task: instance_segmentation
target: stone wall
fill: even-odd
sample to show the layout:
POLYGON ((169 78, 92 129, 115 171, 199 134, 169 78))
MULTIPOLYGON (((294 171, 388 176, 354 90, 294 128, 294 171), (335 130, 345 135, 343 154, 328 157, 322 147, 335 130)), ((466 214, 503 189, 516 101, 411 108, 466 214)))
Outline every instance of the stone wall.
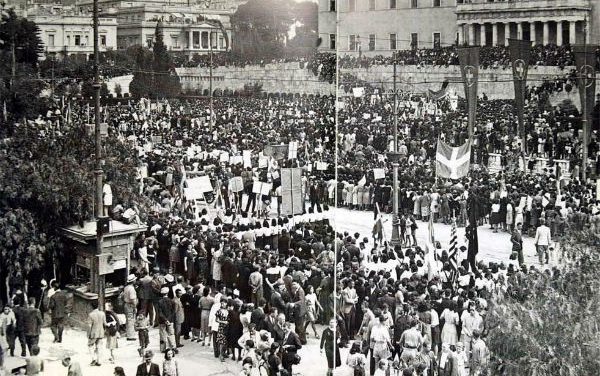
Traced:
MULTIPOLYGON (((219 67, 213 69, 213 90, 219 89, 223 91, 228 90, 234 91, 243 89, 245 85, 262 85, 262 91, 268 93, 290 93, 328 95, 335 95, 335 85, 321 81, 309 70, 305 68, 300 68, 298 63, 281 63, 277 64, 268 64, 263 67, 259 66, 235 67, 219 67)), ((198 90, 203 91, 209 89, 209 68, 176 68, 184 90, 198 90)))
MULTIPOLYGON (((459 96, 464 97, 464 91, 461 79, 459 66, 441 67, 435 67, 397 66, 397 87, 405 91, 412 91, 418 93, 427 92, 428 88, 434 91, 440 90, 445 79, 449 81, 448 91, 455 91, 459 96)), ((514 98, 514 87, 511 69, 488 69, 480 71, 480 79, 478 91, 480 96, 484 93, 491 99, 509 99, 514 98)), ((372 83, 376 87, 382 87, 387 91, 393 87, 393 66, 375 66, 370 68, 344 69, 340 72, 351 74, 362 80, 372 83)), ((552 77, 563 76, 572 68, 561 69, 557 67, 545 67, 530 67, 528 75, 528 86, 535 86, 540 85, 543 79, 552 77)), ((559 98, 564 99, 569 98, 577 105, 579 105, 578 91, 574 88, 569 94, 562 93, 559 98)))

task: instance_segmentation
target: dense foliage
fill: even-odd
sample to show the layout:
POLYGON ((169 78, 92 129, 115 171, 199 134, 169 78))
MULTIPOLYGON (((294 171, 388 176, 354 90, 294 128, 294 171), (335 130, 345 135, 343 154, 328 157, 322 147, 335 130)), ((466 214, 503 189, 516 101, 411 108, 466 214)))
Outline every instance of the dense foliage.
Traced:
POLYGON ((136 68, 132 82, 130 84, 129 90, 133 96, 140 97, 156 97, 161 98, 177 96, 181 91, 181 85, 180 80, 176 73, 174 65, 168 52, 163 40, 162 24, 158 21, 155 31, 155 38, 152 52, 140 48, 135 51, 136 68))
POLYGON ((38 64, 38 56, 42 51, 42 44, 39 35, 39 29, 36 24, 24 18, 17 16, 12 9, 3 9, 0 18, 0 70, 2 74, 0 78, 0 96, 2 101, 1 105, 6 104, 7 112, 15 119, 33 116, 46 108, 47 104, 44 98, 40 98, 39 94, 45 86, 44 82, 35 78, 38 64))
POLYGON ((548 376, 576 375, 580 376, 595 375, 600 366, 599 330, 600 324, 600 282, 597 273, 600 267, 600 255, 597 251, 600 244, 600 240, 597 235, 588 230, 571 234, 561 244, 564 259, 568 261, 564 269, 551 272, 538 272, 527 274, 520 274, 510 277, 508 290, 506 296, 497 298, 493 303, 486 320, 486 325, 489 331, 488 344, 494 358, 491 371, 493 375, 513 376, 532 375, 548 376))

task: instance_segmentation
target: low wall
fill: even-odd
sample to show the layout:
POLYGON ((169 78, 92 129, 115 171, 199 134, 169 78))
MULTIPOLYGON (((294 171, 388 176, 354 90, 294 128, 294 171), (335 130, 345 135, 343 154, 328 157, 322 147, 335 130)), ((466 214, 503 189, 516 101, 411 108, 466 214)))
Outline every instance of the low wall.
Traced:
MULTIPOLYGON (((439 67, 428 66, 418 67, 413 65, 407 66, 398 65, 397 70, 397 87, 404 91, 425 92, 429 89, 437 92, 445 80, 449 81, 448 90, 455 91, 460 96, 465 96, 459 66, 439 67)), ((480 70, 478 93, 481 97, 485 93, 489 99, 507 99, 514 98, 514 87, 512 75, 512 69, 488 69, 480 70)), ((393 66, 389 65, 364 68, 340 69, 341 74, 348 73, 377 87, 381 87, 385 90, 391 90, 393 86, 393 66)), ((565 76, 573 67, 568 67, 561 71, 559 67, 547 66, 541 67, 530 67, 528 74, 528 86, 539 86, 544 79, 559 76, 565 76)), ((560 93, 561 100, 567 98, 572 100, 575 104, 579 105, 578 91, 575 87, 570 93, 560 93)))
MULTIPOLYGON (((279 63, 277 64, 268 64, 263 67, 259 66, 235 67, 219 67, 213 69, 213 90, 219 89, 223 91, 228 90, 234 91, 243 89, 245 85, 252 85, 257 84, 262 85, 262 91, 269 93, 284 93, 326 95, 335 95, 335 84, 330 84, 322 81, 309 70, 305 68, 300 68, 298 63, 279 63)), ((176 68, 184 90, 205 90, 209 88, 209 68, 176 68)))

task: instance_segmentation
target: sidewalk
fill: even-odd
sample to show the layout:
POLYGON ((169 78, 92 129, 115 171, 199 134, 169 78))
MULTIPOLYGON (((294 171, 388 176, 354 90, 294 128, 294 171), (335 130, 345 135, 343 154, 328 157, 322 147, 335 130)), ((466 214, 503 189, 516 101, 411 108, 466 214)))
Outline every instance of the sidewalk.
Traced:
MULTIPOLYGON (((53 343, 53 336, 50 329, 46 327, 42 331, 39 344, 41 350, 40 355, 45 361, 45 370, 44 375, 57 376, 67 374, 67 369, 62 365, 61 360, 65 355, 70 355, 80 363, 84 376, 112 376, 115 366, 123 367, 127 376, 135 376, 137 367, 142 361, 137 351, 138 347, 138 341, 128 341, 123 337, 118 340, 119 348, 113 351, 116 359, 114 365, 108 362, 109 353, 103 341, 102 366, 90 366, 91 359, 87 345, 87 337, 84 331, 73 328, 66 328, 63 337, 63 343, 53 343)), ((212 347, 205 347, 200 344, 182 340, 183 347, 179 349, 180 353, 176 356, 181 376, 239 375, 241 369, 241 362, 234 362, 228 359, 223 363, 213 356, 212 347)), ((319 341, 314 337, 311 329, 309 329, 311 334, 306 345, 299 352, 302 359, 300 364, 294 367, 294 374, 310 376, 315 375, 325 375, 327 369, 325 355, 319 353, 319 341)), ((157 328, 150 331, 150 348, 155 354, 153 361, 162 367, 163 355, 159 351, 159 337, 157 328)), ((7 357, 5 363, 7 370, 14 366, 19 366, 25 362, 18 356, 13 358, 7 357)), ((20 345, 17 339, 15 355, 20 354, 20 345)), ((318 325, 317 329, 320 335, 324 327, 318 325)))

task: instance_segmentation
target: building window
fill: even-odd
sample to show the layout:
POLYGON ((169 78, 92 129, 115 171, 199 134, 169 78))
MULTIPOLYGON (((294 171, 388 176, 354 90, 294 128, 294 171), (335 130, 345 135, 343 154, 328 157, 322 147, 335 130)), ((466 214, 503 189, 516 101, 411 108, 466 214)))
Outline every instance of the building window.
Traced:
POLYGON ((389 34, 390 50, 396 50, 397 48, 397 38, 395 33, 391 33, 393 34, 389 34))
POLYGON ((204 49, 208 49, 209 47, 209 43, 208 32, 202 32, 201 35, 201 47, 204 49))
POLYGON ((75 46, 80 46, 81 44, 81 36, 79 35, 75 35, 74 40, 75 46))
POLYGON ((224 49, 225 47, 224 38, 223 36, 219 36, 219 49, 224 49))
POLYGON ((374 34, 370 34, 369 37, 369 51, 373 51, 375 50, 376 40, 376 35, 374 34))
POLYGON ((71 45, 71 36, 68 35, 66 38, 66 45, 69 46, 71 45))
POLYGON ((389 8, 392 9, 396 9, 397 5, 396 0, 389 0, 389 8))
POLYGON ((173 37, 172 35, 171 39, 171 43, 173 48, 179 48, 178 39, 178 37, 173 37))
POLYGON ((49 34, 48 37, 48 46, 50 47, 54 47, 55 43, 55 35, 53 34, 49 34))
POLYGON ((334 12, 336 11, 336 0, 330 0, 329 3, 329 11, 334 12))
POLYGON ((375 10, 375 0, 369 0, 369 10, 375 10))
POLYGON ((441 7, 441 0, 433 0, 433 7, 441 7))
POLYGON ((418 47, 418 33, 411 33, 411 49, 417 49, 418 47))
POLYGON ((329 49, 334 50, 336 49, 336 34, 329 34, 329 49))
POLYGON ((153 42, 153 38, 152 36, 148 36, 146 41, 148 48, 152 48, 153 42))
POLYGON ((411 0, 411 8, 418 8, 418 0, 411 0))
POLYGON ((434 33, 433 34, 433 48, 435 49, 439 49, 441 46, 441 34, 438 32, 434 33))
POLYGON ((356 44, 357 46, 356 39, 356 35, 349 35, 349 50, 351 51, 355 51, 356 49, 356 44))
POLYGON ((356 0, 348 0, 348 10, 349 12, 353 12, 356 11, 356 0))
POLYGON ((100 35, 100 45, 102 46, 106 46, 106 35, 100 35))

